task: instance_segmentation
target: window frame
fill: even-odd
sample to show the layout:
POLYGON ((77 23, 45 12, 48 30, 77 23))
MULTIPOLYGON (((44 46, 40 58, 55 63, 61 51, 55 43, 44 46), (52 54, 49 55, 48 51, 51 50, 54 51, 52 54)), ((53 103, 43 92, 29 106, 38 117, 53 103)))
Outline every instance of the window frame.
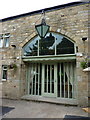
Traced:
POLYGON ((0 80, 5 81, 7 81, 7 72, 8 70, 7 65, 2 65, 2 79, 0 80), (5 79, 3 78, 4 74, 4 70, 6 73, 6 78, 5 79), (7 68, 4 68, 5 67, 7 68))
MULTIPOLYGON (((72 43, 73 43, 73 45, 74 53, 67 53, 61 54, 57 54, 57 47, 56 43, 57 45, 56 40, 56 36, 55 39, 55 54, 53 55, 41 55, 38 53, 40 53, 39 45, 39 41, 38 37, 40 36, 36 36, 31 40, 23 46, 23 56, 28 57, 39 57, 42 56, 41 57, 45 56, 43 57, 48 56, 56 56, 69 55, 76 55, 76 43, 68 37, 59 33, 49 32, 49 34, 52 33, 55 37, 55 33, 56 35, 60 35, 64 38, 65 38, 72 43), (29 45, 27 44, 32 43, 32 41, 36 40, 34 39, 38 39, 38 43, 37 54, 36 56, 34 55, 35 56, 30 55, 26 55, 25 48, 29 45)), ((47 36, 48 36, 48 35, 47 34, 47 36)), ((28 51, 27 50, 27 52, 28 52, 28 51)))
POLYGON ((4 47, 3 46, 3 40, 4 42, 3 38, 3 35, 0 35, 0 48, 4 47))
POLYGON ((9 47, 9 37, 4 37, 4 47, 7 48, 9 47))
POLYGON ((4 34, 0 34, 0 45, 1 43, 0 47, 1 48, 8 48, 9 47, 9 43, 10 39, 9 40, 10 36, 10 33, 6 33, 4 34), (7 39, 7 43, 6 41, 7 39), (3 42, 1 42, 1 41, 2 41, 3 42), (7 46, 7 44, 8 44, 8 45, 7 46))

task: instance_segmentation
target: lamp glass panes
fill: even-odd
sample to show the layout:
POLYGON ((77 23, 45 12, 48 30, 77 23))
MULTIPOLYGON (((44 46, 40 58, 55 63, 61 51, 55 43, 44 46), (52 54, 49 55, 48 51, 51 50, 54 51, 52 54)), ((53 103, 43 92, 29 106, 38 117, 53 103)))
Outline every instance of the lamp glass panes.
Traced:
POLYGON ((35 27, 38 34, 41 38, 44 38, 48 32, 49 30, 49 28, 50 26, 42 24, 38 24, 40 25, 36 25, 35 27))
POLYGON ((44 38, 48 32, 50 27, 48 24, 47 26, 44 18, 43 17, 41 24, 35 26, 35 28, 37 32, 40 37, 40 38, 44 38))

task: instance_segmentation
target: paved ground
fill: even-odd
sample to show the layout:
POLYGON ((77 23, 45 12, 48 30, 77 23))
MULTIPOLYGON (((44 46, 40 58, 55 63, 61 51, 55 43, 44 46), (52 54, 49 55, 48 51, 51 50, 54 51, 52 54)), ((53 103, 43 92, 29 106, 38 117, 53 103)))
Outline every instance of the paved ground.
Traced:
POLYGON ((20 100, 12 100, 4 99, 2 103, 3 103, 3 106, 13 107, 16 109, 13 109, 9 112, 4 115, 3 118, 64 118, 66 114, 67 115, 82 116, 86 116, 87 118, 88 114, 81 109, 81 107, 69 106, 59 105, 47 103, 35 102, 20 100))

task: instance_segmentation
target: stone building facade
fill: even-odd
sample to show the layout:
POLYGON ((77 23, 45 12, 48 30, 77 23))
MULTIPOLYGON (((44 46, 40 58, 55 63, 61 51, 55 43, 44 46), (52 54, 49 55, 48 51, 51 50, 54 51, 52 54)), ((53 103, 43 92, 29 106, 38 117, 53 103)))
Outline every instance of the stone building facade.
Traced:
MULTIPOLYGON (((42 10, 40 10, 20 15, 17 16, 4 19, 0 22, 0 26, 2 26, 2 30, 0 36, 0 65, 1 63, 0 69, 2 88, 2 97, 4 98, 17 99, 21 99, 24 95, 24 98, 28 99, 33 97, 33 100, 35 96, 35 98, 45 100, 47 97, 46 101, 51 100, 51 101, 55 100, 60 103, 64 103, 71 104, 86 106, 88 105, 88 97, 90 97, 89 87, 89 77, 88 79, 89 70, 87 71, 83 70, 81 66, 82 61, 83 61, 87 60, 88 54, 88 43, 89 39, 88 36, 89 22, 88 24, 89 10, 90 6, 89 2, 75 2, 68 4, 44 9, 45 13, 45 18, 46 22, 50 27, 49 34, 50 32, 52 36, 59 36, 59 35, 68 40, 70 40, 70 42, 74 44, 74 52, 75 53, 71 54, 50 55, 32 56, 34 55, 29 56, 25 56, 23 52, 26 45, 26 48, 30 42, 35 40, 35 38, 38 39, 37 36, 38 37, 37 33, 35 29, 35 25, 40 24, 43 16, 42 14, 42 10), (44 90, 42 89, 44 88, 46 83, 42 81, 43 78, 45 78, 44 73, 48 77, 50 73, 51 75, 51 79, 54 73, 54 78, 58 78, 54 81, 56 82, 53 88, 54 89, 56 94, 52 94, 55 92, 50 93, 50 91, 46 94, 44 90), (37 85, 33 89, 37 92, 41 92, 41 94, 35 93, 30 94, 30 81, 32 74, 32 73, 31 69, 34 69, 33 75, 36 69, 40 70, 41 73, 35 78, 36 82, 41 79, 41 82, 38 83, 39 88, 37 88, 37 85), (58 76, 60 75, 64 82, 60 87, 64 87, 63 88, 62 92, 65 92, 66 88, 65 89, 66 85, 65 81, 66 79, 65 75, 66 73, 69 80, 70 76, 74 77, 73 84, 68 80, 67 79, 68 85, 67 84, 68 89, 67 98, 65 95, 66 93, 60 96, 56 95, 61 89, 58 88, 62 81, 61 82, 57 82, 59 78, 58 76), (65 67, 60 67, 60 68, 63 72, 65 69, 69 69, 65 72, 62 73, 65 73, 63 78, 61 74, 58 66, 68 66, 67 68, 65 67), (72 87, 72 96, 75 95, 74 98, 70 97, 70 93, 68 92, 72 87), (69 63, 72 63, 71 68, 70 70, 69 67, 70 69, 69 63), (68 73, 67 71, 71 72, 68 77, 68 73), (38 68, 36 67, 31 68, 34 66, 38 66, 38 68), (45 69, 50 69, 45 72, 45 69), (47 65, 48 63, 48 68, 44 65, 47 65), (47 72, 51 70, 51 72, 49 73, 47 72), (40 84, 42 85, 40 89, 40 84), (70 89, 70 84, 72 85, 70 89), (54 71, 51 69, 55 69, 54 71), (59 69, 59 73, 57 73, 58 71, 59 69), (64 64, 67 63, 68 65, 64 64), (73 66, 74 63, 74 68, 73 66), (38 80, 37 79, 38 76, 38 80)), ((48 33, 47 38, 47 40, 50 36, 48 33)), ((35 85, 36 84, 34 81, 33 85, 35 85)), ((50 86, 48 84, 48 90, 50 86)))

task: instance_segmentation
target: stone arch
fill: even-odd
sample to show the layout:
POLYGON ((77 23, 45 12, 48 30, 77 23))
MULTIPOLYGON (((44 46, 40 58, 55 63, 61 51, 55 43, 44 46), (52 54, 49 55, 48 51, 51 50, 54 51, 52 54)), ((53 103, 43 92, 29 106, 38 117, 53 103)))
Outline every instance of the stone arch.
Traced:
POLYGON ((65 36, 70 39, 74 42, 76 41, 76 35, 74 33, 74 35, 67 31, 66 31, 63 29, 57 28, 55 31, 55 28, 51 27, 50 28, 50 32, 56 32, 65 36))
POLYGON ((34 32, 29 36, 24 40, 24 41, 20 43, 21 48, 22 47, 27 43, 33 38, 37 35, 36 32, 34 32))
MULTIPOLYGON (((57 28, 56 30, 52 27, 50 27, 50 32, 53 32, 64 35, 65 36, 71 40, 73 40, 71 41, 75 43, 76 39, 75 41, 76 38, 76 35, 72 35, 71 33, 66 31, 62 29, 57 28)), ((20 46, 22 47, 32 39, 36 36, 37 36, 37 33, 34 31, 31 35, 26 38, 23 42, 21 42, 20 46)))

